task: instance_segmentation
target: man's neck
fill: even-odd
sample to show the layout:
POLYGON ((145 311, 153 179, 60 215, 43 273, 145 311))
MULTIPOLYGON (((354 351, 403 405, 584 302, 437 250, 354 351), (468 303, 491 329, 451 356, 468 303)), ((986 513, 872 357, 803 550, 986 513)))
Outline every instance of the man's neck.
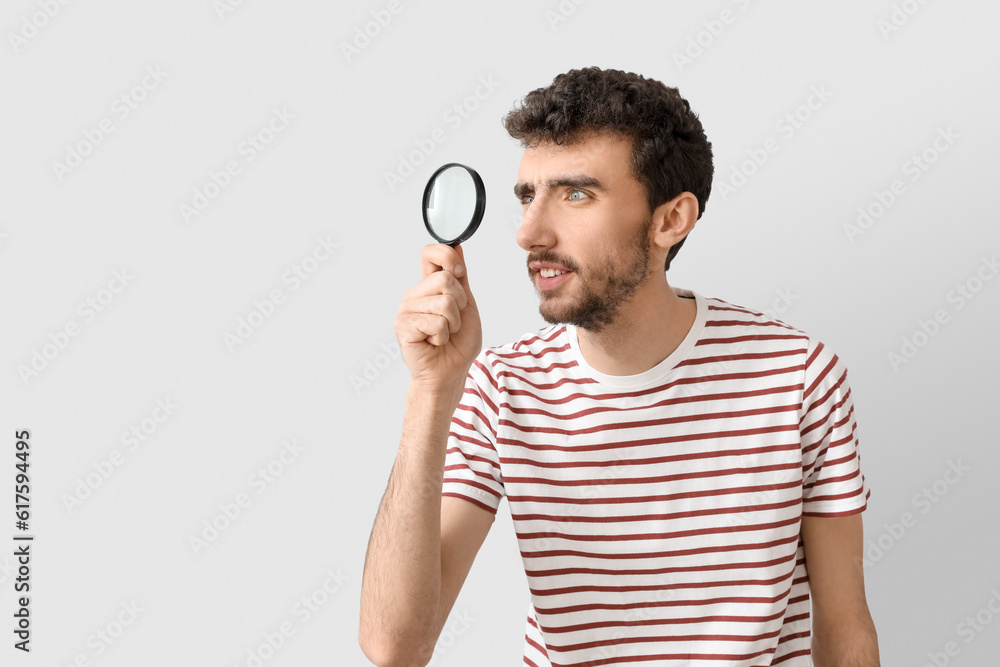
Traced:
POLYGON ((597 371, 609 375, 633 375, 651 369, 668 357, 678 347, 692 327, 696 317, 697 307, 694 300, 676 296, 664 279, 646 285, 637 292, 632 300, 621 308, 614 322, 606 326, 596 333, 577 328, 578 341, 581 353, 588 364, 597 371))

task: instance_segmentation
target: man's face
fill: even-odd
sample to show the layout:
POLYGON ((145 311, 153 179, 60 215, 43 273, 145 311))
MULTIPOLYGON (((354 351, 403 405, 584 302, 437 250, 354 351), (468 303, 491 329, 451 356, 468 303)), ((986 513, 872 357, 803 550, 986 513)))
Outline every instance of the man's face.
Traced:
POLYGON ((517 236, 518 245, 528 252, 527 261, 529 275, 540 298, 539 314, 549 323, 570 323, 586 330, 597 331, 612 321, 650 276, 650 231, 652 220, 643 186, 632 176, 628 164, 632 147, 630 140, 603 136, 596 136, 571 145, 540 144, 526 149, 521 161, 515 193, 522 202, 523 218, 517 236))

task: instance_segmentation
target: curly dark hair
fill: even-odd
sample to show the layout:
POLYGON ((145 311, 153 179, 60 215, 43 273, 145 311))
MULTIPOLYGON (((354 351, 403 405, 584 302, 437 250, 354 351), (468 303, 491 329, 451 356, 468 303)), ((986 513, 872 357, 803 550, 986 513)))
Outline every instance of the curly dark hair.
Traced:
MULTIPOLYGON (((695 195, 699 205, 698 219, 703 213, 710 193, 714 169, 711 145, 697 116, 676 88, 669 87, 656 80, 618 70, 587 67, 557 75, 549 86, 531 91, 524 98, 520 107, 512 109, 502 120, 508 133, 526 147, 542 142, 565 145, 584 140, 593 133, 615 135, 632 140, 630 167, 634 176, 645 188, 650 211, 686 191, 695 195)), ((687 237, 672 246, 666 258, 666 271, 687 237)))

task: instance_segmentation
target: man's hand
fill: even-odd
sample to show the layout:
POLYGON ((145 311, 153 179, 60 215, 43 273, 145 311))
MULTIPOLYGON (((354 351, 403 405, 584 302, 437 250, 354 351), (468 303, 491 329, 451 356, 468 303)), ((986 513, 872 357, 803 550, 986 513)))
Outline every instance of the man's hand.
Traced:
POLYGON ((469 285, 462 246, 451 247, 444 244, 432 244, 424 247, 421 255, 422 281, 406 292, 398 310, 395 327, 403 358, 411 373, 411 386, 433 394, 461 394, 469 368, 482 348, 482 333, 479 313, 469 285))

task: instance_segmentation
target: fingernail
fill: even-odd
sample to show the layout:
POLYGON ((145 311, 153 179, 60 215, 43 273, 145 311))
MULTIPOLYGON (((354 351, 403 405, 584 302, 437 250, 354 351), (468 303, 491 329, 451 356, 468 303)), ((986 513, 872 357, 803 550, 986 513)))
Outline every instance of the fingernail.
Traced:
POLYGON ((464 266, 461 264, 457 264, 454 269, 454 272, 456 276, 461 276, 464 272, 464 266))

